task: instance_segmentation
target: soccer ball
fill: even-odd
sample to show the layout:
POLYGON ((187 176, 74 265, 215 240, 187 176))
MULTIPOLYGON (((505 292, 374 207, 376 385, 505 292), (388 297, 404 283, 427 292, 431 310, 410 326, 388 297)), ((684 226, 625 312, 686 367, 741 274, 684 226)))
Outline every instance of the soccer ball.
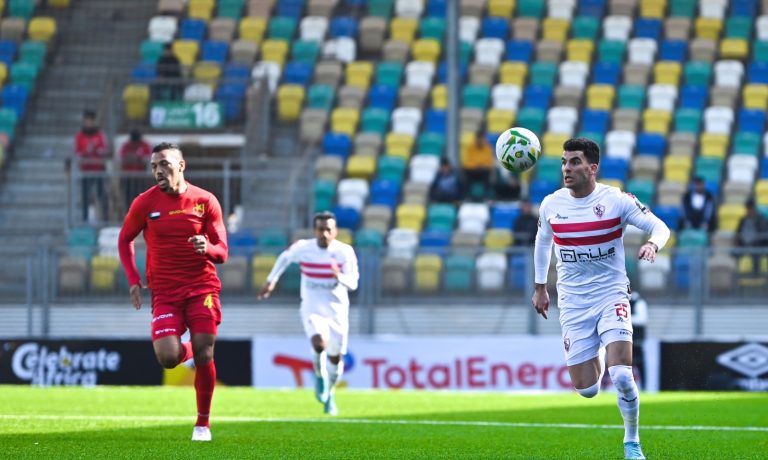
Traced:
POLYGON ((519 127, 513 127, 503 132, 497 140, 495 150, 497 159, 505 169, 514 172, 522 172, 531 169, 536 163, 541 152, 541 147, 539 139, 534 133, 527 129, 519 127))

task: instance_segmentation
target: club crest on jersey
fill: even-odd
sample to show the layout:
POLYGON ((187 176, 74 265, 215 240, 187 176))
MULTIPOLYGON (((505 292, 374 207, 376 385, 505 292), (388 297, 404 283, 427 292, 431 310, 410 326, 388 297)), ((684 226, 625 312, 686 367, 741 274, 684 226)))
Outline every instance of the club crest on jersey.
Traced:
POLYGON ((202 217, 204 213, 205 209, 205 208, 203 203, 199 203, 195 205, 193 209, 193 213, 199 217, 202 217))
POLYGON ((566 337, 563 342, 564 344, 564 348, 566 352, 569 352, 571 343, 570 344, 570 339, 566 337))
POLYGON ((605 208, 602 204, 598 204, 592 208, 595 214, 598 218, 602 218, 604 214, 605 210, 605 208))

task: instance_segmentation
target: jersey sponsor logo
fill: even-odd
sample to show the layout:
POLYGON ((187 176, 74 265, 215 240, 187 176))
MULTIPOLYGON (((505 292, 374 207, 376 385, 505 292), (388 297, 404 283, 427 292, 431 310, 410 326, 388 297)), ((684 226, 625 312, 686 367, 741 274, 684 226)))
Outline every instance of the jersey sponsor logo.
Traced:
POLYGON ((163 328, 165 329, 161 329, 154 331, 155 335, 158 335, 168 333, 176 333, 176 328, 163 328))
POLYGON ((184 212, 184 210, 183 209, 179 209, 177 210, 173 210, 168 212, 168 215, 174 215, 183 214, 184 212))
POLYGON ((558 213, 557 213, 554 218, 556 219, 560 219, 565 220, 569 218, 566 216, 562 216, 558 213))
POLYGON ((209 309, 212 309, 214 305, 213 300, 213 294, 208 294, 204 300, 203 305, 209 309))
POLYGON ((194 206, 194 207, 192 212, 199 217, 203 216, 205 211, 205 207, 204 203, 199 203, 194 206))
POLYGON ((161 216, 161 212, 157 211, 154 211, 149 214, 149 218, 152 220, 156 220, 157 219, 161 216))
POLYGON ((599 218, 602 218, 605 212, 605 208, 602 204, 598 204, 592 208, 595 215, 599 218))
POLYGON ((560 248, 560 260, 565 263, 588 262, 593 262, 605 260, 616 256, 616 247, 609 247, 606 252, 601 251, 604 249, 599 247, 597 248, 591 248, 584 250, 579 250, 560 248))
POLYGON ((152 319, 152 322, 155 322, 159 320, 170 318, 174 316, 173 313, 168 313, 166 314, 158 315, 152 319))

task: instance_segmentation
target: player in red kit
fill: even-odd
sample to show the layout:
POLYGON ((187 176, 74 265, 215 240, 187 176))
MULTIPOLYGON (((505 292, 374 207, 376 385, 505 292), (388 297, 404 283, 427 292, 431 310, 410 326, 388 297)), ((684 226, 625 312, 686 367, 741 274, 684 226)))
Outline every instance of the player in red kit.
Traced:
POLYGON ((226 262, 228 252, 225 228, 220 205, 214 194, 186 182, 184 178, 185 162, 181 151, 176 144, 162 143, 153 148, 151 158, 152 172, 157 184, 138 196, 133 202, 125 218, 118 242, 121 261, 128 279, 132 303, 137 310, 141 308, 141 288, 147 287, 141 281, 134 258, 134 240, 142 230, 147 247, 147 264, 146 277, 151 290, 152 310, 151 330, 154 350, 159 363, 166 368, 172 368, 193 357, 195 364, 195 384, 198 414, 192 437, 192 441, 211 441, 209 415, 216 377, 214 359, 214 344, 221 317, 219 294, 221 286, 214 264, 226 262), (182 343, 180 338, 189 329, 192 342, 182 343))

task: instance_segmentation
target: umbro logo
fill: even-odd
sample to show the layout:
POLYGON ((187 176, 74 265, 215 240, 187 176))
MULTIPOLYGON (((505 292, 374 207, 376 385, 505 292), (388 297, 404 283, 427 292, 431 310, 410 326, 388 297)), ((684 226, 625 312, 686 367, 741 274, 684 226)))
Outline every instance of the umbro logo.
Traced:
POLYGON ((557 215, 556 213, 555 219, 562 219, 564 220, 569 218, 566 216, 562 216, 558 213, 557 215))

